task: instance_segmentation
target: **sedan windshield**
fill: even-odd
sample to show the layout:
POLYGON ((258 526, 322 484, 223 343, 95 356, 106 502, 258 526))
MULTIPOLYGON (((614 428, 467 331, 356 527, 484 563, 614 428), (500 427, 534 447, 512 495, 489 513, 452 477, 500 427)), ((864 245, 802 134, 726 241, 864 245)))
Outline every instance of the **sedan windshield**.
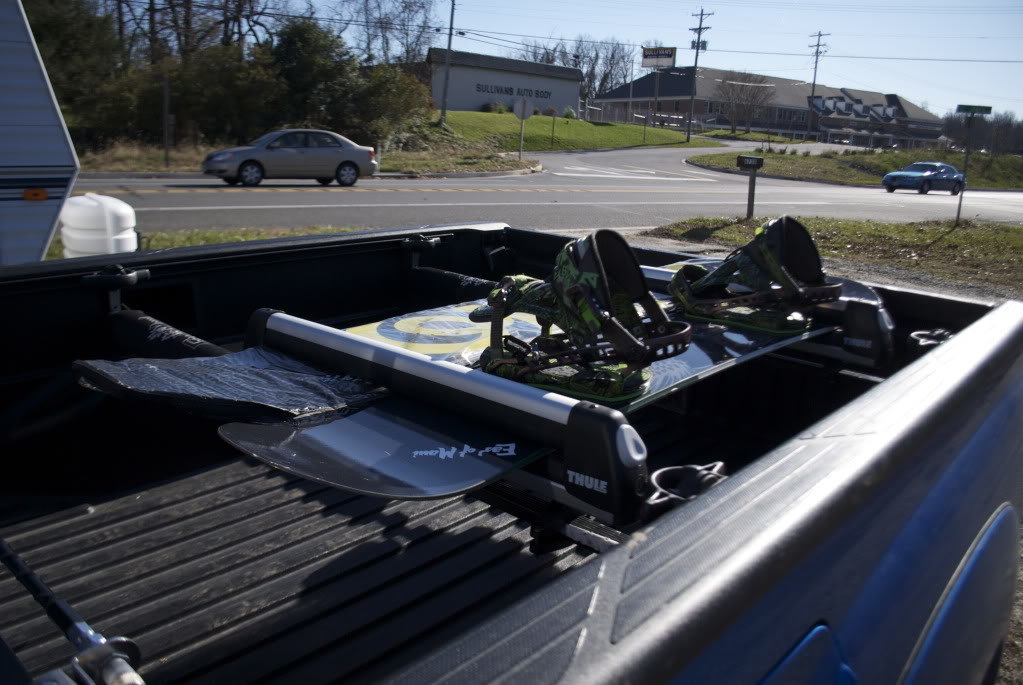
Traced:
POLYGON ((931 164, 918 163, 914 163, 904 169, 904 171, 926 172, 935 171, 937 170, 936 166, 931 164))

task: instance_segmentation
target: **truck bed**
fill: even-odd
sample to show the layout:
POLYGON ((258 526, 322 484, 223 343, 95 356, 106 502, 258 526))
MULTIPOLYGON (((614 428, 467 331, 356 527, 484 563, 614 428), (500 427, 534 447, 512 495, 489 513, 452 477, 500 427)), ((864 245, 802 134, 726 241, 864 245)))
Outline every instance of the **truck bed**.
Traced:
MULTIPOLYGON (((803 644, 829 647, 864 682, 893 682, 909 668, 942 668, 943 653, 987 664, 1004 633, 1017 540, 1023 312, 1014 302, 999 308, 896 289, 877 289, 897 325, 895 361, 880 368, 855 367, 805 348, 772 353, 700 381, 681 394, 629 416, 649 451, 649 468, 724 461, 730 477, 697 499, 644 523, 614 531, 593 519, 596 533, 619 535, 604 549, 543 534, 544 500, 531 503, 493 486, 464 497, 422 501, 392 501, 349 494, 273 470, 243 456, 217 437, 219 422, 82 389, 70 368, 74 360, 152 356, 125 349, 107 327, 112 298, 83 281, 107 265, 98 258, 8 269, 0 280, 0 307, 14 332, 0 342, 0 536, 100 633, 135 639, 144 655, 140 673, 152 683, 453 681, 610 682, 690 678, 692 682, 760 682, 803 644), (987 626, 969 646, 941 631, 946 606, 969 608, 973 624, 987 626), (915 362, 904 345, 910 333, 942 326, 957 336, 915 362)), ((564 238, 511 229, 446 229, 398 231, 118 256, 129 267, 152 269, 153 279, 121 293, 124 304, 219 345, 239 347, 249 315, 260 307, 278 308, 328 325, 351 326, 465 300, 463 279, 494 279, 505 273, 545 274, 564 238)), ((0 638, 34 676, 65 665, 73 650, 17 581, 0 568, 0 638)), ((642 264, 670 265, 679 255, 638 250, 642 264)))
MULTIPOLYGON (((391 501, 348 494, 282 474, 250 460, 238 459, 102 502, 72 506, 2 529, 2 535, 52 587, 104 635, 131 634, 146 657, 141 672, 149 683, 284 681, 296 682, 371 679, 380 668, 390 670, 412 658, 425 635, 435 644, 589 558, 590 552, 572 545, 543 555, 529 552, 529 524, 471 497, 421 501, 391 501)), ((64 665, 73 652, 69 645, 5 569, 0 572, 0 633, 33 675, 64 665)))

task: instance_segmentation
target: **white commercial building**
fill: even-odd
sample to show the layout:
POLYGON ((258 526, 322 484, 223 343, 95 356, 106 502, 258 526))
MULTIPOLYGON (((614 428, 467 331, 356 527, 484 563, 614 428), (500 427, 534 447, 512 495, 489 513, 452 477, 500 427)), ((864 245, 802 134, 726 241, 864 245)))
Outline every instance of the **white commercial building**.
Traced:
MULTIPOLYGON (((497 103, 510 107, 519 99, 526 97, 532 107, 543 113, 553 107, 560 115, 568 106, 578 111, 580 86, 582 75, 579 69, 465 52, 451 51, 450 78, 447 101, 449 110, 478 111, 488 104, 497 103)), ((432 100, 439 109, 443 101, 446 50, 432 47, 427 55, 431 71, 432 100)))

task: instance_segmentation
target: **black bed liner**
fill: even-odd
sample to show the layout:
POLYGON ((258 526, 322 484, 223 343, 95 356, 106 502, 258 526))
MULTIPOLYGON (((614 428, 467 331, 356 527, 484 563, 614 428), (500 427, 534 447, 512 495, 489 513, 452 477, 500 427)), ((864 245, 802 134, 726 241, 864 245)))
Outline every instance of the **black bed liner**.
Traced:
MULTIPOLYGON (((149 683, 194 682, 321 682, 377 679, 567 570, 587 560, 589 551, 572 546, 539 556, 529 551, 529 525, 512 515, 468 497, 423 501, 390 501, 353 495, 281 474, 254 462, 238 460, 99 504, 75 506, 0 530, 32 567, 95 628, 107 636, 126 634, 137 641, 145 657, 141 673, 149 683)), ((33 675, 64 664, 73 651, 16 581, 5 570, 0 573, 0 633, 33 675)))

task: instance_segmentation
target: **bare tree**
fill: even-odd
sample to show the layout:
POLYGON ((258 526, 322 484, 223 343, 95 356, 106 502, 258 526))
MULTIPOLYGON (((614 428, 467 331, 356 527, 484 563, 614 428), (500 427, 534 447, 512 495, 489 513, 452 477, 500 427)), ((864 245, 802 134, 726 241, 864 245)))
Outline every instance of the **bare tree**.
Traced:
POLYGON ((715 98, 725 105, 731 125, 731 132, 736 133, 737 122, 741 119, 745 121, 746 133, 750 132, 752 120, 756 117, 757 109, 766 105, 772 101, 774 97, 773 84, 769 84, 766 77, 748 72, 729 71, 725 73, 719 81, 715 90, 715 98))
POLYGON ((628 81, 630 66, 634 52, 613 36, 599 41, 587 35, 579 35, 570 44, 564 38, 526 41, 522 47, 513 53, 513 57, 543 64, 554 64, 576 68, 582 72, 583 79, 580 89, 580 97, 591 99, 628 81))

